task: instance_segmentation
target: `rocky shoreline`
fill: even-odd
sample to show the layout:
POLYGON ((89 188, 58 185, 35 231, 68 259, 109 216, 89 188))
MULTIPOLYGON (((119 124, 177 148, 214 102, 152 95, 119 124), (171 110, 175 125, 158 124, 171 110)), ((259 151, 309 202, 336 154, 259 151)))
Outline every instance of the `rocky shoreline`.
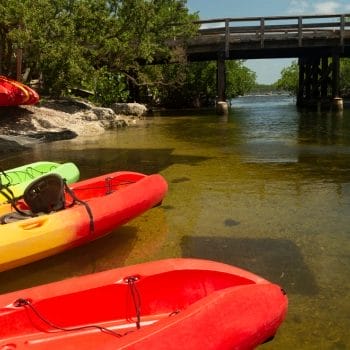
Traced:
POLYGON ((115 103, 111 108, 104 108, 95 106, 88 102, 79 100, 67 99, 61 99, 59 100, 46 100, 35 106, 1 107, 0 112, 0 123, 1 127, 0 136, 0 154, 15 151, 23 150, 39 142, 49 142, 59 140, 71 139, 80 136, 86 136, 102 134, 107 130, 130 126, 136 124, 138 119, 143 118, 147 113, 147 107, 136 103, 124 104, 115 103))

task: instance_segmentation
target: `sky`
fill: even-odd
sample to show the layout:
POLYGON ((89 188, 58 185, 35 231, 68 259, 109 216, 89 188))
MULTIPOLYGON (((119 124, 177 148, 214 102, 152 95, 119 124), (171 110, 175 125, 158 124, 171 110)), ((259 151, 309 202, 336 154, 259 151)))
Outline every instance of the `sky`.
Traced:
MULTIPOLYGON (((333 0, 329 1, 323 0, 187 0, 187 6, 191 13, 198 12, 200 19, 236 17, 260 17, 277 16, 300 15, 333 14, 350 14, 350 0, 333 0)), ((293 59, 260 59, 258 60, 246 60, 245 65, 257 74, 257 82, 261 84, 270 84, 278 80, 282 69, 290 65, 293 59)))

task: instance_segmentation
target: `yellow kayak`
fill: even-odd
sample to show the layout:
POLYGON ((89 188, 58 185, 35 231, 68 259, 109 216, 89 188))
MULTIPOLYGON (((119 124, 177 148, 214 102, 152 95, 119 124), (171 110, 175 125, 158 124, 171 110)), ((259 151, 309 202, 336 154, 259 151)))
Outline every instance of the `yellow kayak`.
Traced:
POLYGON ((64 163, 60 163, 45 161, 40 161, 7 170, 2 170, 0 173, 0 204, 8 202, 8 196, 17 198, 23 195, 25 189, 31 182, 41 176, 54 173, 59 175, 66 180, 67 183, 73 183, 79 180, 80 173, 79 170, 75 164, 70 162, 64 163))
MULTIPOLYGON (((161 175, 157 174, 147 175, 139 173, 126 171, 119 171, 80 181, 69 186, 69 191, 65 193, 65 205, 63 209, 46 213, 39 208, 34 211, 39 214, 34 217, 24 217, 16 222, 18 212, 9 204, 0 205, 0 272, 38 260, 89 242, 101 237, 157 205, 161 203, 167 191, 167 183, 161 175), (67 193, 74 193, 73 197, 67 193)), ((53 199, 53 195, 46 195, 44 186, 39 185, 39 191, 31 191, 32 185, 24 194, 24 199, 17 201, 16 208, 26 213, 29 209, 33 212, 33 201, 41 202, 36 199, 43 191, 43 197, 53 199), (26 197, 28 193, 33 196, 30 205, 26 197)), ((44 182, 44 179, 51 175, 41 177, 37 182, 44 182)))

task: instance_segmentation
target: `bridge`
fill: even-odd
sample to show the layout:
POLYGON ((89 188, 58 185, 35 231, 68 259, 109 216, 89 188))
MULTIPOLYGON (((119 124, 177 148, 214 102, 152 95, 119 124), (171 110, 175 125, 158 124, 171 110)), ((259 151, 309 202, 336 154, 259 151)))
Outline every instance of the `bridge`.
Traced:
POLYGON ((342 101, 340 97, 339 84, 340 57, 350 57, 350 14, 331 14, 333 15, 261 17, 225 18, 202 20, 196 22, 199 26, 198 35, 186 42, 186 53, 189 61, 200 61, 217 60, 217 93, 219 101, 226 101, 225 90, 225 61, 235 59, 284 58, 298 58, 299 70, 299 88, 297 101, 298 105, 327 105, 332 104, 342 109, 342 101))

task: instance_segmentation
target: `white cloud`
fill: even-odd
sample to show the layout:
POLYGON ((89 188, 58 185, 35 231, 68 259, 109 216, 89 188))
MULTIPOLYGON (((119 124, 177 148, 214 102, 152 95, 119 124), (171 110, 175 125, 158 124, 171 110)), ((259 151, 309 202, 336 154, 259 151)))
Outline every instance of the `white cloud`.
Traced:
POLYGON ((288 7, 288 13, 293 15, 296 14, 304 14, 308 12, 310 12, 310 5, 308 1, 306 0, 291 0, 288 7))
POLYGON ((288 7, 288 14, 294 15, 309 14, 325 14, 344 13, 350 11, 350 4, 345 4, 344 1, 332 0, 327 1, 323 0, 319 1, 311 0, 290 0, 288 7))
POLYGON ((225 22, 217 22, 213 23, 207 23, 201 24, 200 29, 206 29, 217 28, 215 27, 221 28, 225 26, 225 22))
POLYGON ((324 1, 326 2, 321 2, 313 5, 315 13, 320 14, 328 14, 342 12, 340 11, 344 8, 343 7, 339 2, 335 1, 324 1))

